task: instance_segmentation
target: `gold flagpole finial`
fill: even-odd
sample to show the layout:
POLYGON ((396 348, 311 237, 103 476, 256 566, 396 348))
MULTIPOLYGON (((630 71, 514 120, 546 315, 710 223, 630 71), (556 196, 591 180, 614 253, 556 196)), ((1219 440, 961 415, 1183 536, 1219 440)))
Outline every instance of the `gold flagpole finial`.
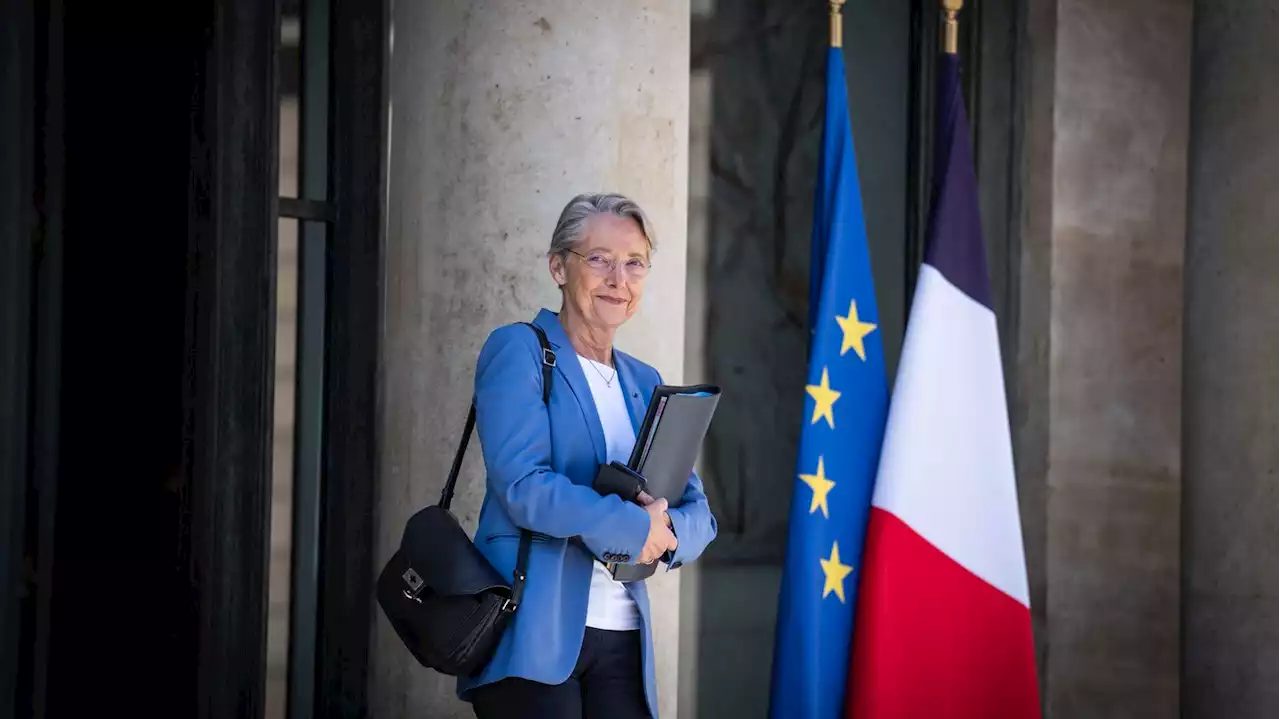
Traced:
POLYGON ((837 48, 842 47, 842 38, 843 32, 841 7, 846 0, 829 0, 830 12, 830 47, 837 48))
POLYGON ((944 49, 947 54, 956 55, 958 48, 958 14, 963 6, 963 0, 942 0, 942 5, 945 15, 945 28, 944 49))

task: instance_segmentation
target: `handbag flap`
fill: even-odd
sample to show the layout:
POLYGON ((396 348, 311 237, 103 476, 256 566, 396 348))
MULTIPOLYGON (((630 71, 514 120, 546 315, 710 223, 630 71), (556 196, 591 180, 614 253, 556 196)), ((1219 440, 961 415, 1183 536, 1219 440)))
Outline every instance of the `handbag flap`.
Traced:
POLYGON ((510 585, 487 560, 467 535, 451 512, 438 506, 429 506, 414 514, 407 523, 402 539, 400 550, 411 568, 421 579, 422 585, 435 595, 451 596, 466 595, 495 590, 506 596, 510 596, 510 585))

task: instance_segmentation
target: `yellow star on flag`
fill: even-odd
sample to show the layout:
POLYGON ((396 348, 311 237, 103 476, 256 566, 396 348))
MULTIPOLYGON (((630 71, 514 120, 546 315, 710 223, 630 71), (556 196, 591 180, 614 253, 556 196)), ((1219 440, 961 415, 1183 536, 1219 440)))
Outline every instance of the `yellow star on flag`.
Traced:
POLYGON ((853 566, 840 563, 837 543, 833 542, 830 559, 819 559, 825 578, 823 593, 823 599, 831 592, 835 592, 840 601, 844 604, 845 598, 843 581, 853 570, 853 566))
POLYGON ((875 324, 860 321, 857 313, 856 300, 851 300, 848 316, 836 316, 836 320, 841 328, 843 333, 842 347, 840 353, 842 357, 850 348, 854 349, 861 360, 866 361, 865 349, 863 339, 877 328, 875 324))
POLYGON ((824 367, 819 385, 806 385, 806 392, 815 399, 815 405, 811 424, 815 424, 821 418, 825 418, 832 429, 834 429, 834 421, 833 406, 835 401, 839 398, 841 393, 833 390, 829 385, 828 370, 824 367))
POLYGON ((818 462, 816 474, 800 474, 799 478, 807 484, 813 491, 810 513, 814 513, 820 506, 825 517, 829 517, 827 498, 829 491, 835 486, 835 482, 825 478, 823 459, 820 455, 818 462))

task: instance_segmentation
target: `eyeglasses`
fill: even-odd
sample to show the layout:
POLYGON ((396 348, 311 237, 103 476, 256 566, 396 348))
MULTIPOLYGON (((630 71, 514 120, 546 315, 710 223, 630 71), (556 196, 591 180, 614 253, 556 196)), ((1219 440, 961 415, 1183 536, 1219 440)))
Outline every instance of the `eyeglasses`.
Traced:
MULTIPOLYGON (((585 255, 572 250, 567 251, 581 258, 589 269, 599 277, 610 277, 616 270, 618 260, 603 251, 594 251, 585 255)), ((632 257, 625 260, 622 265, 625 274, 631 279, 635 280, 644 279, 652 265, 642 258, 632 257)))

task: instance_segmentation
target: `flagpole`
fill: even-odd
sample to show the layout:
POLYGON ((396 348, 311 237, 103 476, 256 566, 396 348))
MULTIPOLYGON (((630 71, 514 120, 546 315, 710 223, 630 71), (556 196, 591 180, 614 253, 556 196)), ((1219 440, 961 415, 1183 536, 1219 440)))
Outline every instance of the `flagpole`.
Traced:
POLYGON ((945 15, 945 30, 944 51, 948 54, 953 55, 957 54, 958 46, 958 14, 963 6, 963 0, 942 0, 942 4, 945 15))
POLYGON ((830 12, 830 47, 835 48, 842 48, 843 27, 842 22, 841 7, 846 0, 829 0, 830 12))

